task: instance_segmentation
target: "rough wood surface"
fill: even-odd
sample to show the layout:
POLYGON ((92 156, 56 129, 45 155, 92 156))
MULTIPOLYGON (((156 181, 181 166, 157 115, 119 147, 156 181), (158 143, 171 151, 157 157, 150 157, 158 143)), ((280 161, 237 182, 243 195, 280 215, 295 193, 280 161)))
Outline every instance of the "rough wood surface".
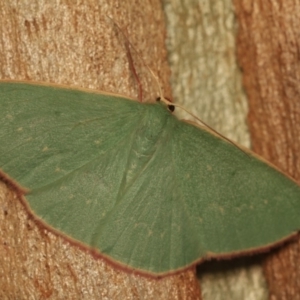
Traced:
MULTIPOLYGON (((244 72, 244 82, 249 100, 249 124, 253 149, 267 159, 294 178, 300 183, 300 90, 299 86, 300 74, 300 38, 299 34, 300 20, 300 1, 288 0, 267 1, 263 0, 243 1, 236 0, 235 4, 240 26, 238 46, 238 52, 239 60, 244 72)), ((265 260, 264 268, 269 288, 270 299, 300 299, 300 250, 300 240, 270 253, 265 260)))
MULTIPOLYGON (((82 1, 47 1, 33 0, 11 1, 0 0, 0 78, 49 82, 108 91, 131 96, 137 98, 138 92, 137 83, 130 70, 126 49, 124 45, 124 37, 107 16, 111 17, 120 27, 145 61, 158 76, 167 96, 170 96, 169 71, 166 58, 164 24, 160 1, 152 0, 146 3, 139 1, 82 1)), ((69 244, 45 229, 39 228, 31 221, 12 190, 1 183, 0 197, 0 299, 7 299, 165 299, 198 299, 199 287, 193 271, 188 271, 184 273, 157 281, 116 270, 101 260, 94 260, 92 256, 69 244)), ((144 100, 151 100, 157 96, 158 87, 149 73, 143 66, 139 57, 132 49, 136 68, 143 83, 144 92, 144 100)))
POLYGON ((244 145, 249 147, 249 138, 246 121, 247 107, 247 100, 243 90, 240 72, 236 57, 236 37, 237 27, 232 0, 192 0, 185 3, 179 0, 166 1, 164 3, 167 25, 167 32, 168 36, 167 43, 170 65, 172 73, 171 78, 174 101, 181 103, 191 111, 224 135, 244 145))

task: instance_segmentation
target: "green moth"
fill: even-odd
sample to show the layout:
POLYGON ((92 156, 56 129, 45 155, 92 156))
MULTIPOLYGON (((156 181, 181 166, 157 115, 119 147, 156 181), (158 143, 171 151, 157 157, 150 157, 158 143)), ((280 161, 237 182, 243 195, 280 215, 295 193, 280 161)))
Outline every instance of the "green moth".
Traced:
POLYGON ((125 268, 157 277, 180 271, 208 258, 234 255, 269 247, 295 234, 300 228, 300 188, 298 184, 252 154, 241 150, 231 143, 200 127, 178 120, 162 103, 146 104, 120 96, 59 87, 25 83, 0 82, 0 158, 1 178, 18 189, 20 196, 36 220, 67 238, 125 268))

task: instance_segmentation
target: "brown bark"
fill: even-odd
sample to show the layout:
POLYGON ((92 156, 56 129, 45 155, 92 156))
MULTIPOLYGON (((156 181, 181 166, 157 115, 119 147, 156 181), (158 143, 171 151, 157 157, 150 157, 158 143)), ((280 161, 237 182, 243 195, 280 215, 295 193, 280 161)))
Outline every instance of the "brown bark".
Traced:
MULTIPOLYGON (((124 37, 106 16, 110 16, 121 28, 146 62, 160 79, 166 95, 170 97, 170 89, 168 84, 169 70, 166 63, 164 43, 164 25, 160 2, 155 0, 144 3, 140 1, 109 1, 109 4, 95 0, 76 2, 65 0, 59 2, 34 0, 12 1, 1 0, 0 5, 0 78, 50 82, 68 85, 73 85, 123 94, 136 98, 138 94, 137 83, 128 66, 128 59, 124 45, 124 37)), ((113 267, 100 259, 96 260, 90 255, 71 245, 59 237, 45 229, 36 226, 18 200, 16 194, 5 185, 1 183, 0 196, 1 206, 0 223, 0 299, 192 299, 199 297, 199 288, 192 270, 160 280, 155 280, 126 273, 113 267)), ((157 95, 158 87, 136 53, 132 50, 135 64, 145 92, 145 99, 151 100, 157 95)))
MULTIPOLYGON (((295 179, 300 183, 300 99, 299 79, 300 75, 300 38, 299 34, 300 20, 300 2, 293 0, 283 0, 269 1, 262 0, 244 1, 234 0, 239 23, 238 48, 239 60, 244 72, 244 83, 249 99, 249 116, 248 120, 250 129, 253 150, 263 156, 295 179)), ((299 257, 300 240, 271 252, 267 257, 264 263, 265 274, 268 282, 270 299, 300 299, 300 280, 299 257)))

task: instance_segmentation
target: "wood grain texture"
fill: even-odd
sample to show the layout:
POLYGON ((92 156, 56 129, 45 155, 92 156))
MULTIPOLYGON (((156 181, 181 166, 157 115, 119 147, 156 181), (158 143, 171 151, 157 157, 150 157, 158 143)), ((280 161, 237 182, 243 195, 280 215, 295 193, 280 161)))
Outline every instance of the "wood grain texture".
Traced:
MULTIPOLYGON (((244 72, 244 83, 249 99, 249 124, 253 149, 258 153, 300 182, 300 159, 299 155, 300 149, 300 90, 299 86, 300 70, 299 54, 300 50, 300 38, 299 34, 300 18, 300 3, 294 0, 266 1, 262 0, 246 1, 235 0, 235 4, 240 27, 238 39, 238 52, 239 60, 244 72)), ((264 264, 264 268, 269 288, 270 299, 300 299, 300 271, 299 264, 300 258, 299 254, 300 244, 299 240, 272 252, 267 257, 264 264)))
MULTIPOLYGON (((49 82, 102 90, 137 97, 138 93, 137 83, 130 70, 123 36, 107 18, 108 15, 119 25, 146 62, 159 77, 166 95, 170 96, 169 77, 169 70, 166 59, 164 24, 160 1, 154 0, 144 3, 137 1, 95 1, 41 1, 37 0, 9 1, 2 0, 0 4, 0 78, 49 82)), ((7 186, 2 183, 0 191, 0 299, 7 299, 197 299, 199 295, 199 287, 193 270, 157 281, 120 271, 67 243, 63 239, 44 229, 37 227, 19 202, 16 194, 7 186)), ((143 82, 145 100, 152 100, 157 96, 158 88, 150 74, 144 67, 138 55, 133 51, 134 60, 139 76, 143 82)))
MULTIPOLYGON (((246 146, 250 145, 249 135, 246 122, 247 114, 247 100, 243 89, 241 71, 238 64, 236 54, 236 37, 238 25, 235 16, 232 0, 202 0, 198 1, 164 0, 168 36, 167 43, 172 74, 171 79, 172 88, 175 101, 181 104, 211 126, 226 136, 246 146)), ((202 299, 207 300, 227 299, 262 300, 267 299, 266 283, 259 262, 255 259, 248 258, 243 260, 215 261, 205 263, 199 267, 199 275, 201 283, 202 299)), ((184 118, 189 118, 187 114, 182 114, 184 118)))

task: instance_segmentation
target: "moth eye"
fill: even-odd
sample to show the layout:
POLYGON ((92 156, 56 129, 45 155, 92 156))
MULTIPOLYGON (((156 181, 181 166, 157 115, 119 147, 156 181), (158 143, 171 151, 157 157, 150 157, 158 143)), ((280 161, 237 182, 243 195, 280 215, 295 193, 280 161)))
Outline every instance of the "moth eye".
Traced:
POLYGON ((175 106, 173 105, 168 105, 168 108, 170 112, 174 112, 175 110, 175 106))

